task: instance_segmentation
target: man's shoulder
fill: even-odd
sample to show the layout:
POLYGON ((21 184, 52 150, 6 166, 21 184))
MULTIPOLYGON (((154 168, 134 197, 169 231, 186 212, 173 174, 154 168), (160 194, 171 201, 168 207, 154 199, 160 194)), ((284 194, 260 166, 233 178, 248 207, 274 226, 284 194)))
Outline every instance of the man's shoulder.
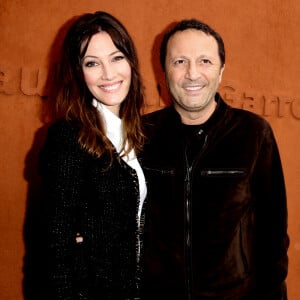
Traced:
POLYGON ((270 126, 269 122, 262 116, 250 111, 243 109, 239 108, 235 108, 231 107, 231 111, 233 115, 234 116, 239 119, 241 119, 244 123, 248 122, 254 124, 261 124, 261 126, 270 126))
POLYGON ((176 115, 176 111, 175 110, 172 106, 168 106, 158 110, 145 114, 142 116, 142 120, 144 124, 155 123, 159 122, 171 117, 172 116, 176 115))

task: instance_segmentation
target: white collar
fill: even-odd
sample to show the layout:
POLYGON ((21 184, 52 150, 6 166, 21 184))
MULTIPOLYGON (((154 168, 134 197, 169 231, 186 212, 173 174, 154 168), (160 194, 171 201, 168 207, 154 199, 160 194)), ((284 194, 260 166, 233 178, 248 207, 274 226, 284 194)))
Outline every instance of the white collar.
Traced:
MULTIPOLYGON (((97 109, 103 118, 106 128, 105 127, 107 137, 108 137, 118 152, 119 154, 120 152, 123 140, 122 129, 122 120, 108 109, 107 107, 95 99, 93 99, 93 104, 97 109)), ((134 150, 131 150, 128 156, 122 156, 122 158, 128 165, 134 169, 137 173, 139 183, 140 203, 139 201, 138 219, 140 223, 140 218, 143 204, 145 197, 146 199, 147 189, 145 179, 142 169, 136 157, 134 150)))
MULTIPOLYGON (((120 154, 121 149, 123 141, 122 128, 122 120, 116 115, 112 112, 104 105, 100 102, 95 99, 93 99, 93 105, 95 106, 102 116, 104 121, 106 133, 106 135, 112 143, 116 149, 119 154, 120 154)), ((135 155, 133 151, 132 150, 129 154, 129 161, 130 160, 134 159, 135 155)), ((125 160, 126 162, 128 159, 128 157, 126 157, 125 160)))
POLYGON ((93 99, 93 104, 98 110, 100 112, 104 122, 105 126, 106 134, 107 136, 113 144, 118 152, 120 151, 122 143, 122 120, 112 112, 104 105, 100 102, 95 99, 93 99))

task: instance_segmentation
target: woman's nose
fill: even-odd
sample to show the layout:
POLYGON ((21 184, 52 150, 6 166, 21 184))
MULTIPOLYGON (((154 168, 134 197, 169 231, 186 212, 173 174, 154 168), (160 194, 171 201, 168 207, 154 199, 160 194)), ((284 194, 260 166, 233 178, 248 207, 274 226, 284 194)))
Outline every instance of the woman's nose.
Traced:
POLYGON ((109 64, 104 64, 102 68, 102 72, 101 77, 103 80, 112 80, 114 77, 115 72, 114 71, 113 67, 109 64))

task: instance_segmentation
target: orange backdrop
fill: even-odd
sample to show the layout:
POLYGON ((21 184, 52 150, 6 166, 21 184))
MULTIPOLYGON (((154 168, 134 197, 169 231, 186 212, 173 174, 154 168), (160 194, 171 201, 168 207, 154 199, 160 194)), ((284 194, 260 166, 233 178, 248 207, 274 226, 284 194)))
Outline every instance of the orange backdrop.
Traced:
POLYGON ((298 199, 300 191, 299 177, 300 173, 300 139, 299 135, 300 123, 300 98, 298 94, 300 61, 300 2, 296 0, 247 0, 222 0, 199 1, 191 0, 153 0, 149 1, 123 0, 100 1, 56 0, 47 1, 33 0, 0 0, 0 36, 1 40, 0 55, 0 191, 0 299, 10 300, 19 300, 24 299, 22 288, 24 256, 26 243, 33 237, 35 215, 33 208, 35 204, 38 180, 36 166, 37 154, 44 137, 44 120, 41 113, 45 102, 42 97, 47 96, 47 79, 56 59, 65 25, 74 15, 101 10, 106 10, 121 20, 132 35, 138 50, 147 98, 146 111, 156 110, 163 105, 164 89, 159 96, 157 85, 164 85, 158 65, 157 41, 158 35, 171 22, 185 18, 195 17, 203 20, 219 31, 224 39, 227 52, 226 67, 220 92, 228 102, 235 106, 254 111, 268 119, 273 127, 280 148, 286 179, 289 214, 289 233, 292 241, 289 250, 290 264, 288 282, 289 300, 300 300, 299 282, 300 278, 300 205, 298 199))

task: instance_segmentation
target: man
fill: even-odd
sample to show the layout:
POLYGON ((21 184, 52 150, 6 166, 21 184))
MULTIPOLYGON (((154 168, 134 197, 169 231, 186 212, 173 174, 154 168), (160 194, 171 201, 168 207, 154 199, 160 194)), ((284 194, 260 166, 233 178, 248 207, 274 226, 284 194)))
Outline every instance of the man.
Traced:
POLYGON ((287 207, 284 180, 280 158, 275 139, 269 124, 262 118, 250 112, 233 108, 226 104, 217 92, 225 64, 225 53, 223 41, 219 34, 207 25, 197 20, 191 19, 180 22, 164 36, 161 46, 160 58, 173 105, 143 117, 147 140, 141 157, 148 185, 149 196, 146 209, 144 251, 145 258, 144 283, 144 299, 159 300, 202 300, 206 299, 223 300, 276 300, 287 299, 285 281, 287 274, 287 251, 289 243, 287 232, 287 207))

